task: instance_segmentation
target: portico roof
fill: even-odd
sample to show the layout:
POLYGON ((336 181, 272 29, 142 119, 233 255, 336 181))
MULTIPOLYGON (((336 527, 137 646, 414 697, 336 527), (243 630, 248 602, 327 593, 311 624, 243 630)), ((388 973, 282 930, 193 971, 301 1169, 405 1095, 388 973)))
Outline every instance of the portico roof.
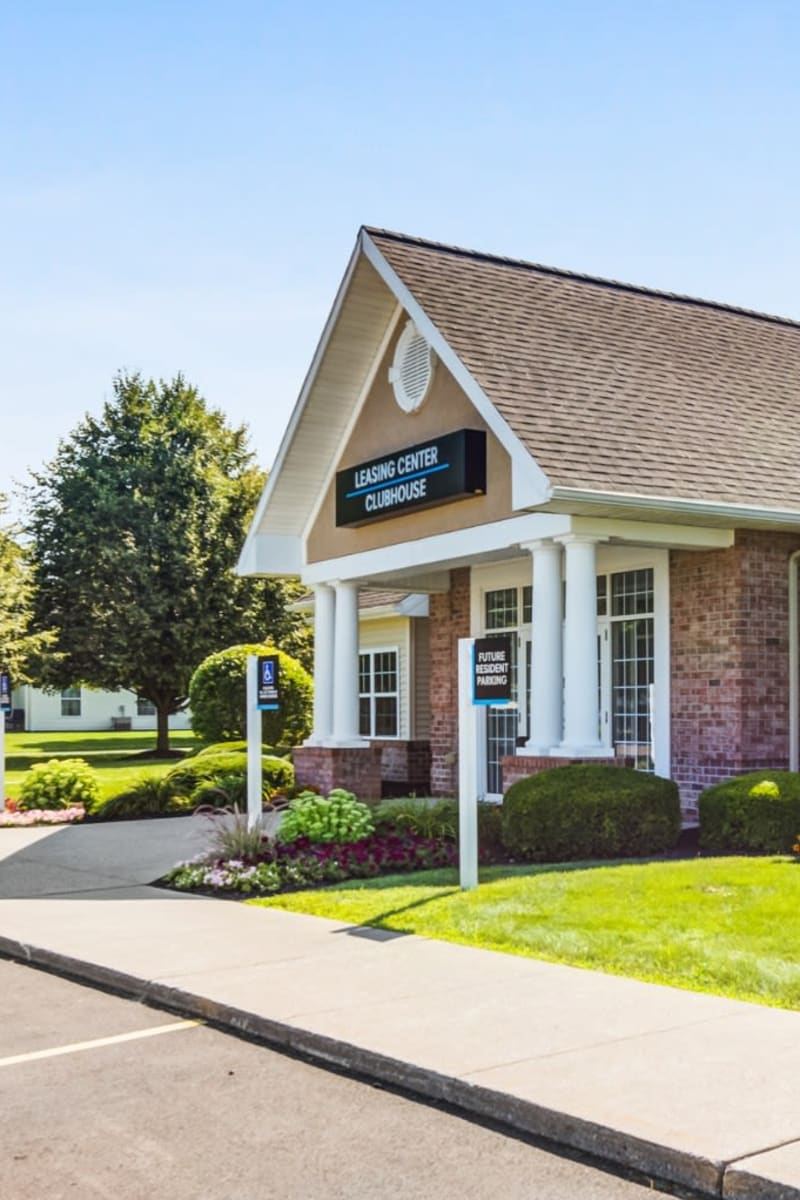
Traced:
POLYGON ((239 569, 244 574, 299 574, 302 570, 304 536, 394 328, 405 310, 414 320, 510 456, 514 511, 669 521, 731 527, 748 524, 800 526, 800 424, 800 324, 782 318, 450 246, 372 228, 362 229, 243 549, 239 569))

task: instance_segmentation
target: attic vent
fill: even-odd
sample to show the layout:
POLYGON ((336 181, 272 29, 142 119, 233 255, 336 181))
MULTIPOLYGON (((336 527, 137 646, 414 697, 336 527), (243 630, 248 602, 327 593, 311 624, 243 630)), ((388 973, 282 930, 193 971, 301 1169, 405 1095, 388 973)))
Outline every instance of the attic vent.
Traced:
POLYGON ((396 348, 393 364, 389 371, 389 381, 393 386, 396 401, 401 409, 408 413, 416 411, 422 404, 429 390, 433 374, 435 362, 434 353, 431 347, 417 329, 413 322, 409 321, 399 339, 396 348))

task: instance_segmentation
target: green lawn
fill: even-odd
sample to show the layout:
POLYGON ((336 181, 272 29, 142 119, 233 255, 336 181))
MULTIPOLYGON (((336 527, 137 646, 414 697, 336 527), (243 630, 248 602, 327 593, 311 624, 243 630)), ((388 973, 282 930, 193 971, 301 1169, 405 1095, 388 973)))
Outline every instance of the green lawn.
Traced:
POLYGON ((483 869, 478 890, 461 893, 455 871, 430 872, 350 883, 316 891, 287 894, 251 903, 513 953, 786 1008, 800 1009, 800 863, 787 858, 709 858, 675 861, 483 869))
MULTIPOLYGON (((6 739, 6 791, 9 797, 17 798, 24 773, 32 764, 54 758, 84 757, 98 773, 102 799, 108 798, 127 789, 143 775, 163 775, 176 760, 150 758, 155 742, 155 732, 83 732, 52 732, 7 734, 6 739)), ((199 744, 191 732, 175 732, 170 734, 170 750, 193 749, 199 744)))

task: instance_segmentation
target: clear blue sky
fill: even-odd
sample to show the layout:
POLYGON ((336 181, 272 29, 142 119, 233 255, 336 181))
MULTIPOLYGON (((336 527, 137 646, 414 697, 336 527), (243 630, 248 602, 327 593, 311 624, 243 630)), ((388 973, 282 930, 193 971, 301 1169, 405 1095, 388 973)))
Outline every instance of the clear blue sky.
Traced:
POLYGON ((360 223, 370 223, 455 243, 800 317, 800 6, 793 0, 589 0, 369 3, 134 0, 7 0, 0 8, 0 348, 0 491, 48 459, 86 410, 98 411, 120 367, 164 377, 181 371, 236 422, 248 422, 259 462, 270 466, 360 223))

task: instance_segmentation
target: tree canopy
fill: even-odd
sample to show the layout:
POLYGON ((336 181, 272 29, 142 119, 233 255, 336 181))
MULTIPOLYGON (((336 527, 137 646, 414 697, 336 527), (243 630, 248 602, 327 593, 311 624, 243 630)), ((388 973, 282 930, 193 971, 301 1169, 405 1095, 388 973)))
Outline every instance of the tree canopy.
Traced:
MULTIPOLYGON (((32 574, 28 555, 19 538, 19 529, 14 525, 0 524, 0 667, 10 670, 13 684, 30 682, 30 660, 41 652, 52 639, 52 635, 46 631, 34 632, 32 625, 32 574)), ((0 493, 0 522, 7 512, 7 499, 0 493)))
POLYGON ((33 478, 29 525, 36 576, 35 611, 38 620, 56 628, 55 652, 42 659, 41 682, 58 688, 80 683, 110 690, 129 688, 155 705, 158 715, 158 750, 167 749, 167 716, 185 707, 191 673, 207 655, 234 642, 270 640, 303 659, 309 652, 302 618, 286 610, 298 588, 274 581, 239 578, 233 573, 244 534, 265 478, 254 462, 245 427, 233 428, 179 375, 167 383, 124 372, 114 380, 113 394, 98 419, 88 415, 60 446, 53 462, 33 478))

